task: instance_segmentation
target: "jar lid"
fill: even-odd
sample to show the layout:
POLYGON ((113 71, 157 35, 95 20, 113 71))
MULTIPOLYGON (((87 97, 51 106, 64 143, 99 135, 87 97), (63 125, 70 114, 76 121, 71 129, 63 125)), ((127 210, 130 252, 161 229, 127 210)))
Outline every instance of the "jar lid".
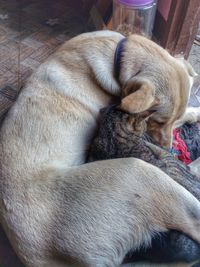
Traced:
POLYGON ((120 3, 128 6, 138 6, 138 7, 150 4, 154 2, 156 0, 116 0, 120 3))

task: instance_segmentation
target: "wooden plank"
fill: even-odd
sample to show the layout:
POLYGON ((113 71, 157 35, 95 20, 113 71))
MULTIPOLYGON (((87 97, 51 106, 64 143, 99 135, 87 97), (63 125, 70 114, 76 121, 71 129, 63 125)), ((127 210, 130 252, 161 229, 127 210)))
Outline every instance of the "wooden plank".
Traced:
POLYGON ((187 58, 192 45, 194 41, 197 30, 199 19, 200 21, 200 11, 199 0, 173 0, 172 2, 167 20, 157 11, 155 22, 154 30, 154 34, 155 40, 159 43, 173 55, 182 54, 186 58, 187 58))
POLYGON ((104 16, 109 7, 112 2, 113 1, 107 0, 98 0, 96 4, 96 8, 97 8, 102 17, 104 16))
POLYGON ((101 15, 100 14, 95 5, 93 5, 93 7, 91 9, 90 14, 92 21, 94 25, 97 30, 101 30, 106 29, 106 26, 101 15))
POLYGON ((112 28, 111 26, 112 8, 112 0, 97 0, 95 5, 94 3, 90 11, 90 18, 92 21, 94 25, 97 30, 107 29, 111 29, 112 28))
POLYGON ((113 29, 112 26, 112 17, 110 17, 110 19, 107 23, 106 25, 107 29, 112 30, 113 29))
POLYGON ((175 48, 177 43, 180 36, 180 34, 181 28, 185 18, 187 10, 190 0, 185 0, 183 1, 177 0, 175 10, 173 16, 173 20, 172 18, 171 24, 168 31, 168 37, 166 43, 166 47, 173 55, 175 52, 175 48))
POLYGON ((181 28, 178 40, 176 44, 176 46, 174 50, 174 54, 184 54, 185 58, 188 58, 189 54, 197 32, 200 19, 200 5, 199 0, 191 0, 193 1, 189 1, 189 2, 185 16, 182 25, 181 23, 181 28))
POLYGON ((4 116, 13 104, 15 101, 17 97, 19 92, 11 86, 8 85, 0 89, 0 123, 3 120, 4 116))
POLYGON ((169 14, 167 20, 163 17, 159 11, 157 10, 156 14, 154 27, 153 32, 153 36, 156 41, 161 45, 166 48, 167 44, 166 46, 169 36, 170 28, 172 24, 173 19, 177 4, 177 0, 173 0, 170 7, 169 14))
POLYGON ((82 0, 84 11, 89 14, 90 10, 92 7, 92 5, 96 3, 96 0, 82 0))

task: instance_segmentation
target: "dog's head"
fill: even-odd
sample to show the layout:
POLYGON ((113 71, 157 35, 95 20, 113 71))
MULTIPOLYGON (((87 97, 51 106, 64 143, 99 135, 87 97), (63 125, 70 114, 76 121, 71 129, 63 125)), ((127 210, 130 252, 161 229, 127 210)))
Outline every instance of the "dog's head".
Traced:
POLYGON ((174 122, 182 116, 186 108, 191 88, 195 74, 191 66, 183 60, 174 58, 165 50, 153 42, 141 36, 135 35, 131 35, 128 39, 124 46, 123 58, 122 59, 120 75, 119 79, 122 85, 122 100, 120 106, 121 109, 131 114, 138 113, 150 110, 157 110, 151 117, 148 122, 148 132, 153 139, 162 146, 168 148, 171 146, 172 138, 172 131, 174 122))

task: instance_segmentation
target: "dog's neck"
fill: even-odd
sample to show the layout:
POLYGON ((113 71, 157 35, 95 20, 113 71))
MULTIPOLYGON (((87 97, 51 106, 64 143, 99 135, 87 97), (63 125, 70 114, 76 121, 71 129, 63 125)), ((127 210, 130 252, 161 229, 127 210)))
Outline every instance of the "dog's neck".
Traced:
POLYGON ((119 64, 115 62, 120 62, 121 52, 116 52, 121 50, 118 48, 121 47, 123 42, 121 44, 121 41, 125 39, 122 35, 119 35, 120 38, 113 38, 112 42, 109 39, 107 47, 105 50, 105 42, 103 47, 98 49, 101 49, 99 54, 95 55, 91 58, 91 54, 88 62, 91 67, 91 68, 98 83, 101 87, 103 89, 110 94, 116 96, 120 96, 121 94, 121 85, 119 82, 118 77, 116 77, 116 69, 120 69, 120 63, 119 64), (119 66, 117 68, 116 64, 119 66), (117 57, 115 56, 118 55, 117 57))

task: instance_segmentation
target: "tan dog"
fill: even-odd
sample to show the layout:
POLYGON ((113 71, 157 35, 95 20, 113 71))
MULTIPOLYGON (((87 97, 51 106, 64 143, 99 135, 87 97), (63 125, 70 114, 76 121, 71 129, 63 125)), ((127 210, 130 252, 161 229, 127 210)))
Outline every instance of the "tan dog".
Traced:
POLYGON ((120 70, 119 81, 114 77, 114 55, 118 43, 123 37, 117 33, 104 31, 80 35, 67 42, 32 75, 5 119, 0 132, 0 220, 16 252, 27 267, 59 267, 63 266, 106 267, 118 267, 129 249, 136 249, 142 244, 147 244, 155 232, 176 229, 185 233, 200 243, 200 204, 192 195, 157 168, 137 159, 119 159, 80 165, 85 162, 88 147, 96 129, 99 109, 114 101, 122 93, 124 97, 121 107, 130 112, 138 112, 155 106, 159 110, 150 124, 150 131, 163 143, 169 143, 170 138, 168 134, 175 120, 181 117, 185 110, 190 88, 188 71, 184 64, 179 62, 154 43, 142 37, 132 36, 126 41, 120 70), (159 133, 151 125, 160 119, 164 125, 159 133))
MULTIPOLYGON (((133 35, 129 39, 130 41, 125 44, 125 51, 122 60, 122 70, 120 74, 120 79, 122 86, 123 84, 122 93, 123 97, 121 107, 122 109, 131 113, 136 113, 151 109, 158 110, 150 120, 148 126, 150 135, 159 143, 164 147, 170 147, 171 143, 172 129, 176 120, 180 119, 185 111, 191 87, 195 74, 190 65, 186 61, 179 59, 175 59, 160 47, 145 38, 133 35)), ((180 121, 181 123, 191 117, 192 110, 188 110, 187 117, 180 121)))

